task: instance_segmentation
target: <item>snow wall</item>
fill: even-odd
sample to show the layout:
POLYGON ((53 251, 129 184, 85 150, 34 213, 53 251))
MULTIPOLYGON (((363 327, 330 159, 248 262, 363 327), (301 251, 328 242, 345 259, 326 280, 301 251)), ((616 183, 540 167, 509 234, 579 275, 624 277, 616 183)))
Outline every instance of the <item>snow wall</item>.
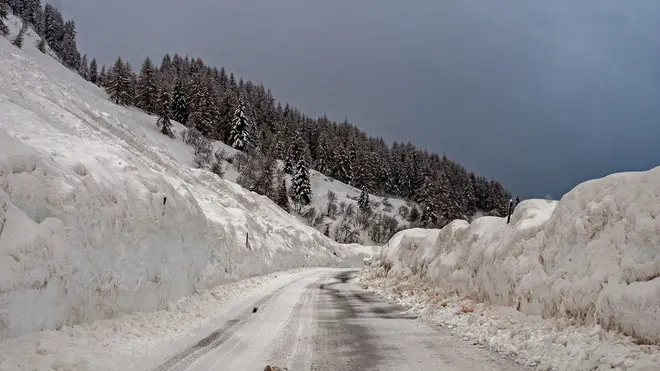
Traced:
POLYGON ((586 325, 597 323, 605 328, 618 331, 647 343, 660 344, 660 166, 649 171, 614 174, 601 179, 588 181, 576 187, 559 201, 527 200, 517 206, 509 225, 504 218, 482 217, 470 224, 459 219, 440 230, 407 230, 395 235, 376 257, 375 265, 381 274, 396 280, 421 280, 444 289, 447 295, 455 295, 492 304, 513 307, 524 313, 546 317, 571 317, 586 325))
MULTIPOLYGON (((38 38, 31 29, 26 36, 23 50, 13 47, 4 37, 0 37, 0 220, 0 340, 36 331, 114 317, 137 311, 153 311, 167 307, 168 302, 219 284, 274 271, 307 266, 361 266, 369 248, 358 249, 337 244, 313 229, 304 225, 266 198, 250 192, 207 171, 191 169, 192 149, 180 140, 181 125, 175 124, 176 139, 159 134, 155 118, 135 109, 116 106, 108 101, 104 92, 35 48, 38 38)), ((9 25, 15 33, 21 24, 10 15, 9 25)))

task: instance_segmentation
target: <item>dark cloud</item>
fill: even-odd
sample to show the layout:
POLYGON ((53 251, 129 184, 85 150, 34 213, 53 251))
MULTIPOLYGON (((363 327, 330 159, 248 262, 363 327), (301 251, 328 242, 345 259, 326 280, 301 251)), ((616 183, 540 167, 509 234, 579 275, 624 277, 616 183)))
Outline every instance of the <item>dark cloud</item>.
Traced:
POLYGON ((271 87, 276 96, 315 116, 327 113, 338 121, 346 117, 368 132, 392 140, 411 141, 430 150, 445 153, 475 171, 502 180, 508 188, 525 196, 559 196, 581 181, 616 171, 646 169, 660 164, 660 5, 656 0, 639 0, 633 3, 616 0, 498 1, 464 0, 405 1, 377 0, 241 0, 225 1, 203 0, 58 0, 64 13, 75 18, 82 48, 106 63, 120 53, 137 65, 146 54, 156 58, 167 52, 202 56, 207 63, 223 65, 236 74, 271 87))

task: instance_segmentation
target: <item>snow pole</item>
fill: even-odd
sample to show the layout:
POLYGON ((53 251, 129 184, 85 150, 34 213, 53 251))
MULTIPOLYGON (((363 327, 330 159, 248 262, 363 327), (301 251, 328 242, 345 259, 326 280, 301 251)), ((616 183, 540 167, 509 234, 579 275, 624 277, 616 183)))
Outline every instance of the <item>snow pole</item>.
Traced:
POLYGON ((513 199, 510 199, 509 204, 508 212, 507 223, 508 225, 510 222, 510 220, 513 208, 513 199))

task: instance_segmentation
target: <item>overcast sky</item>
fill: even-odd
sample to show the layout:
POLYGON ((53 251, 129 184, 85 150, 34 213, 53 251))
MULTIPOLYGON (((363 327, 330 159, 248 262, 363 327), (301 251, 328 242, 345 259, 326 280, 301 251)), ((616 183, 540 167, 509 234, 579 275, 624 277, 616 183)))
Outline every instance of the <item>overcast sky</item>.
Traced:
POLYGON ((581 181, 622 170, 645 170, 660 164, 660 0, 499 0, 138 0, 53 0, 66 16, 75 18, 81 50, 107 63, 120 54, 137 66, 147 54, 158 62, 165 52, 201 56, 208 64, 225 66, 230 72, 271 88, 277 97, 314 116, 326 113, 337 121, 346 117, 368 133, 388 140, 410 141, 428 150, 446 154, 477 173, 501 180, 508 189, 525 197, 551 195, 557 199, 581 181))

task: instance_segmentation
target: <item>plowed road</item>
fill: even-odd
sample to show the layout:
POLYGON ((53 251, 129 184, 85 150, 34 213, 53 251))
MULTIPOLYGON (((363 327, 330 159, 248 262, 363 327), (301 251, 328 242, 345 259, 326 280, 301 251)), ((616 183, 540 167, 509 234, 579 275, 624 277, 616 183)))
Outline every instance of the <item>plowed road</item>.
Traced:
POLYGON ((253 303, 240 315, 231 319, 196 344, 175 354, 156 369, 157 371, 184 370, 198 371, 221 370, 240 370, 261 371, 268 364, 287 368, 292 371, 400 370, 405 371, 424 370, 470 371, 475 370, 522 370, 522 367, 501 356, 452 336, 441 329, 434 328, 408 315, 400 308, 389 304, 361 288, 355 281, 357 271, 338 270, 329 273, 327 270, 310 274, 283 286, 253 303))

